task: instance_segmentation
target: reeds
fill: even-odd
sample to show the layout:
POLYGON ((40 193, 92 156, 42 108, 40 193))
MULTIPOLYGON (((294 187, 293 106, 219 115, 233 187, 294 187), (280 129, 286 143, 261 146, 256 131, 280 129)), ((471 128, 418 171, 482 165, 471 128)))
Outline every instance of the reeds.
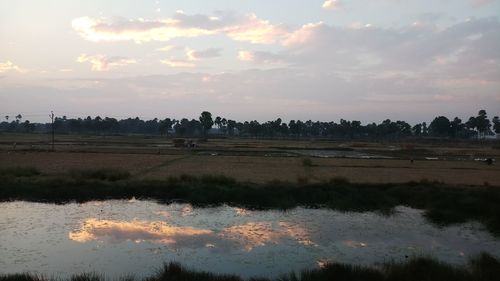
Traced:
MULTIPOLYGON (((328 264, 321 268, 302 271, 298 274, 294 273, 285 274, 273 279, 256 277, 247 280, 252 281, 328 281, 332 280, 343 281, 435 281, 451 280, 456 281, 484 281, 497 280, 500 275, 500 260, 484 253, 470 260, 466 266, 454 266, 429 258, 415 258, 403 263, 389 263, 377 268, 337 263, 328 264)), ((243 281, 244 279, 235 275, 226 275, 199 271, 188 269, 177 263, 164 264, 157 274, 141 279, 137 279, 129 276, 117 280, 124 281, 222 281, 243 281)), ((37 275, 27 274, 0 275, 0 281, 106 281, 101 275, 90 273, 72 276, 68 279, 52 279, 37 275)))

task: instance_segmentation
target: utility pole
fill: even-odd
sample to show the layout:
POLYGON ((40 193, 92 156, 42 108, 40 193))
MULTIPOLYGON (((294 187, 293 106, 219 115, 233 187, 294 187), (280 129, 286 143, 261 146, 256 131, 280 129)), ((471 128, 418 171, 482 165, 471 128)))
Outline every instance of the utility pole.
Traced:
POLYGON ((49 115, 51 119, 52 139, 52 152, 54 152, 55 151, 54 146, 55 136, 54 119, 54 114, 52 110, 50 115, 49 115))

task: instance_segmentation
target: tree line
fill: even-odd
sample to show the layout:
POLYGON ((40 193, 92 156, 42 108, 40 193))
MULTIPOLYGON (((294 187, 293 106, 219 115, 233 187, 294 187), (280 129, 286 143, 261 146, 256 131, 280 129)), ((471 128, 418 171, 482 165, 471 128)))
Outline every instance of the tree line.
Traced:
POLYGON ((53 123, 33 123, 28 120, 23 121, 21 113, 12 119, 7 114, 4 121, 0 123, 0 131, 7 132, 45 133, 52 130, 52 125, 57 134, 94 134, 103 135, 136 134, 162 135, 184 137, 197 137, 211 135, 274 138, 295 138, 308 137, 357 139, 370 138, 438 137, 443 138, 484 138, 489 135, 500 134, 500 118, 496 116, 490 120, 485 110, 480 110, 476 116, 472 116, 465 122, 457 117, 450 119, 444 116, 435 117, 428 125, 425 121, 412 126, 404 121, 392 121, 388 119, 378 124, 374 123, 363 124, 359 121, 350 121, 342 119, 338 122, 331 122, 291 120, 287 123, 280 118, 268 122, 248 121, 240 122, 218 116, 214 118, 210 112, 203 111, 198 119, 183 118, 178 120, 172 118, 145 120, 137 118, 118 119, 107 117, 68 118, 64 116, 55 118, 53 123))

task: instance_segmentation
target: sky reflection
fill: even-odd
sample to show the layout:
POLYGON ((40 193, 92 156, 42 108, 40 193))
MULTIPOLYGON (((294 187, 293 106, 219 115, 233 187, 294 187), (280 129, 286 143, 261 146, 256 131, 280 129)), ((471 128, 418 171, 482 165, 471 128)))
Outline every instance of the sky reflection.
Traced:
POLYGON ((129 222, 123 221, 101 220, 90 218, 85 221, 80 229, 69 233, 69 238, 74 241, 81 242, 87 242, 93 240, 99 240, 105 237, 109 238, 113 241, 132 241, 138 243, 144 241, 153 241, 165 244, 174 244, 179 239, 212 234, 212 231, 204 229, 199 229, 191 227, 179 227, 171 226, 165 222, 155 221, 151 222, 143 221, 133 221, 129 222))
POLYGON ((421 211, 404 207, 397 207, 393 216, 387 217, 374 213, 346 213, 323 209, 297 208, 286 212, 247 210, 227 206, 199 209, 186 204, 164 205, 149 201, 114 200, 81 204, 54 205, 24 202, 0 203, 0 265, 2 273, 35 272, 49 276, 55 275, 66 277, 92 269, 113 279, 130 273, 141 277, 149 275, 165 262, 178 261, 187 266, 199 270, 241 275, 246 278, 258 275, 270 277, 277 277, 294 269, 319 267, 331 261, 364 265, 371 265, 391 260, 400 261, 412 256, 431 256, 445 262, 457 265, 465 264, 468 258, 484 251, 500 256, 500 241, 486 232, 480 224, 470 223, 444 227, 437 227, 428 223, 423 216, 421 211))
POLYGON ((84 221, 79 229, 70 232, 68 236, 70 240, 77 242, 83 243, 91 241, 104 241, 119 242, 128 241, 137 243, 146 242, 150 242, 168 245, 187 245, 191 246, 196 245, 209 248, 224 248, 230 246, 235 243, 245 250, 250 251, 256 247, 263 246, 270 244, 279 244, 283 239, 294 240, 301 245, 316 245, 310 238, 309 232, 304 228, 288 222, 250 222, 227 227, 219 231, 215 231, 208 229, 185 226, 174 226, 162 221, 144 221, 138 220, 124 221, 89 218, 84 221))

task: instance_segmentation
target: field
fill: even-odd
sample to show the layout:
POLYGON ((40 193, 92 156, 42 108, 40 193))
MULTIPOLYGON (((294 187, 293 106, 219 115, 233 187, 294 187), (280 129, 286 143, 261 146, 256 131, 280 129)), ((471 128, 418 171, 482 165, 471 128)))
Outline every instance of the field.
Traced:
MULTIPOLYGON (((487 141, 452 142, 437 140, 416 140, 401 142, 374 141, 366 142, 323 140, 261 140, 238 138, 211 138, 207 140, 194 140, 195 147, 174 147, 172 138, 137 136, 58 136, 53 153, 47 135, 25 134, 0 134, 0 202, 25 201, 62 204, 66 203, 113 200, 151 200, 161 203, 190 203, 194 208, 213 207, 222 205, 249 210, 289 210, 298 207, 317 208, 359 213, 375 212, 389 218, 396 213, 396 206, 404 206, 420 210, 427 222, 440 228, 459 227, 462 223, 479 222, 494 241, 500 237, 500 166, 498 162, 487 164, 485 159, 500 159, 499 142, 487 141)), ((299 276, 292 273, 273 280, 331 280, 341 275, 346 280, 492 280, 498 275, 498 257, 485 254, 473 258, 467 266, 454 266, 424 256, 376 267, 364 267, 334 262, 323 267, 304 271, 299 276)), ((244 280, 238 276, 228 276, 185 269, 176 264, 170 264, 145 280, 244 280)), ((35 281, 53 280, 34 274, 20 274, 8 275, 0 273, 0 281, 30 280, 35 281)), ((71 280, 108 280, 98 275, 74 275, 71 280)), ((141 280, 125 276, 122 280, 141 280)))
POLYGON ((161 137, 127 136, 57 136, 55 147, 56 153, 50 152, 49 135, 7 134, 0 134, 0 168, 15 167, 33 167, 39 169, 42 173, 52 175, 62 174, 74 169, 89 169, 112 168, 130 172, 135 179, 164 179, 170 176, 179 176, 185 174, 194 176, 215 175, 223 175, 240 181, 258 183, 266 183, 274 180, 310 183, 325 181, 335 178, 344 178, 354 183, 399 183, 424 180, 437 181, 449 184, 480 185, 500 186, 500 165, 487 165, 482 159, 489 158, 500 159, 500 151, 498 142, 462 142, 456 143, 433 141, 381 142, 357 142, 314 140, 282 140, 226 139, 210 139, 197 143, 196 148, 174 148, 171 138, 161 137))

